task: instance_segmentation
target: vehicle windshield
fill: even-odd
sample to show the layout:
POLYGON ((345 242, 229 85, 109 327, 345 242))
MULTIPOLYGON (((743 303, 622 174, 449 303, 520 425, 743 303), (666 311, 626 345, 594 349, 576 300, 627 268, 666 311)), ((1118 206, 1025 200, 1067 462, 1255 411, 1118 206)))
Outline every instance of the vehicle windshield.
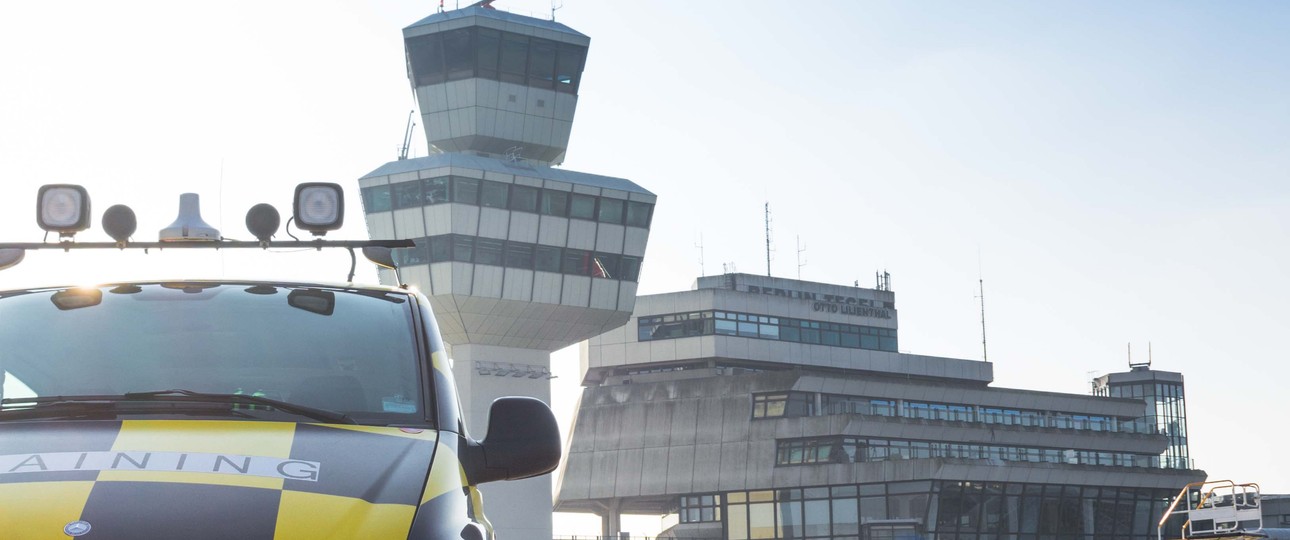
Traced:
POLYGON ((425 418, 409 296, 400 293, 283 285, 184 282, 8 292, 0 295, 0 372, 3 376, 3 398, 109 395, 177 389, 206 393, 254 395, 348 414, 361 423, 415 422, 425 418))

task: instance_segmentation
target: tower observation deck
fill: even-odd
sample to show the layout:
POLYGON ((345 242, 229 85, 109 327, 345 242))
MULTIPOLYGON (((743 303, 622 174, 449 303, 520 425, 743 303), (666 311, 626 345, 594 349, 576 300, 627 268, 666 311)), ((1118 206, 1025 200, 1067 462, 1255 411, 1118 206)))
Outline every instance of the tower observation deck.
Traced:
MULTIPOLYGON (((656 196, 629 180, 553 167, 564 161, 590 38, 564 25, 496 10, 482 2, 462 9, 436 13, 403 29, 409 76, 425 127, 429 156, 386 163, 358 180, 370 237, 413 239, 417 246, 395 254, 403 281, 419 288, 430 300, 456 368, 457 384, 471 434, 483 435, 492 400, 514 394, 550 401, 550 353, 625 324, 632 313, 656 196)), ((481 488, 494 512, 489 517, 501 538, 551 538, 551 477, 545 477, 489 484, 481 488)), ((382 269, 381 282, 394 283, 394 273, 382 269)))

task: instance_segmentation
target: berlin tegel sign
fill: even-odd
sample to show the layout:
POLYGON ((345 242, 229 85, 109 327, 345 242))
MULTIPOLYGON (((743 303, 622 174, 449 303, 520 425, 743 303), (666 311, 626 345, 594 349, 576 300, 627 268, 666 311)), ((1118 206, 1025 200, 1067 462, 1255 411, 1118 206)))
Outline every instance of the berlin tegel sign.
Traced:
POLYGON ((892 319, 892 314, 888 309, 874 305, 874 301, 869 299, 846 296, 816 293, 812 292, 748 285, 745 290, 750 293, 771 295, 806 300, 812 302, 813 312, 839 313, 855 316, 888 319, 892 319))

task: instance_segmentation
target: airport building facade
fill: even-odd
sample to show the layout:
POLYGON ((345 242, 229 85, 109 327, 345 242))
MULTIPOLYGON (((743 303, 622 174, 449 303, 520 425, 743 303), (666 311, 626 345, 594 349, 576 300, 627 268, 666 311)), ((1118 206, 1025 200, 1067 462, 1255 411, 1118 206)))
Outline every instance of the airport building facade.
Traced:
POLYGON ((1173 437, 1152 403, 1126 385, 1154 377, 1178 384, 1170 421, 1184 425, 1180 375, 1143 368, 1104 382, 1105 395, 1083 395, 992 387, 993 367, 989 362, 901 353, 894 293, 882 281, 873 289, 741 274, 700 277, 691 291, 639 296, 628 324, 582 344, 583 390, 556 496, 556 510, 600 514, 604 537, 620 534, 620 514, 667 514, 675 521, 662 537, 750 539, 1138 539, 1156 538, 1156 523, 1170 500, 1184 484, 1206 478, 1186 460, 1186 440, 1173 437))

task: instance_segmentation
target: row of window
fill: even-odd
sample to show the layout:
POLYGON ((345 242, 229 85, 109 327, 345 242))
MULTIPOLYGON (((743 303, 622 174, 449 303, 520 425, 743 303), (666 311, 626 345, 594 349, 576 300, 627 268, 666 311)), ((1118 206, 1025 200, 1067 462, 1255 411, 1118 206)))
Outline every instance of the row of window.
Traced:
POLYGON ((1132 419, 1073 413, 1028 410, 946 403, 917 401, 807 392, 781 392, 753 395, 753 418, 803 417, 842 414, 856 414, 992 424, 1125 433, 1157 433, 1152 423, 1146 419, 1132 419))
POLYGON ((370 213, 450 203, 458 203, 552 216, 647 228, 652 216, 653 204, 494 181, 454 176, 444 176, 361 188, 365 213, 370 213))
POLYGON ((893 460, 941 458, 976 459, 992 459, 1004 461, 1126 467, 1159 467, 1159 456, 1118 452, 1105 452, 1088 450, 1030 447, 986 445, 939 441, 926 441, 841 437, 820 437, 815 438, 780 440, 777 445, 777 466, 828 463, 857 463, 893 460))
POLYGON ((840 347, 897 352, 896 329, 865 326, 714 310, 642 317, 638 318, 638 340, 646 341, 708 335, 723 335, 825 345, 840 347))
POLYGON ((410 38, 405 41, 410 75, 416 86, 422 86, 477 77, 576 94, 587 51, 586 47, 482 27, 470 27, 410 38))
POLYGON ((397 249, 393 252, 396 264, 402 266, 452 261, 621 280, 634 282, 638 280, 642 259, 638 257, 551 246, 462 235, 449 234, 413 239, 417 247, 397 249))
MULTIPOLYGON (((734 540, 771 539, 826 539, 843 540, 905 538, 976 540, 1007 538, 1013 540, 1146 540, 1156 538, 1156 525, 1168 505, 1171 490, 957 481, 883 483, 738 492, 707 496, 719 503, 725 498, 725 537, 734 540)), ((1181 520, 1167 522, 1166 531, 1176 538, 1181 520)))

